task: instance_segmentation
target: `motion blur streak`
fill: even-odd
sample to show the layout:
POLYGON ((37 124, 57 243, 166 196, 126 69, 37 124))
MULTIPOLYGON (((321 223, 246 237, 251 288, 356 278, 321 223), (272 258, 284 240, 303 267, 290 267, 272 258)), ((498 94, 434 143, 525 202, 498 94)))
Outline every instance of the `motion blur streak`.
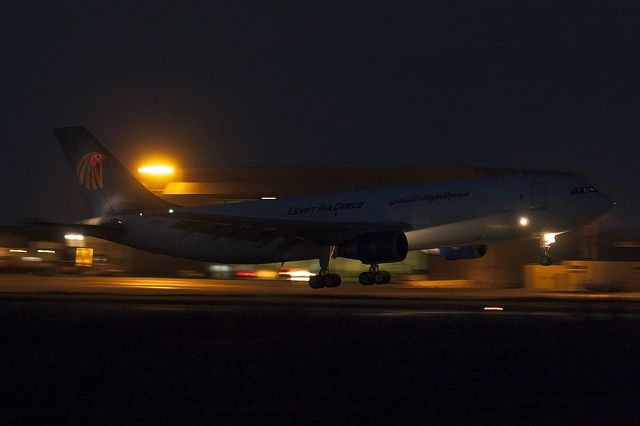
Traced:
MULTIPOLYGON (((516 303, 523 298, 535 300, 560 301, 624 301, 635 302, 640 301, 640 292, 616 293, 588 293, 540 291, 525 289, 498 289, 458 287, 452 288, 423 287, 415 286, 410 283, 368 287, 346 281, 340 289, 332 288, 323 289, 320 293, 308 287, 305 282, 274 280, 256 280, 252 279, 222 280, 179 278, 97 277, 54 277, 46 276, 36 277, 24 275, 5 275, 0 281, 0 293, 64 293, 121 295, 212 296, 262 296, 301 297, 314 295, 354 301, 353 298, 436 300, 481 301, 500 301, 500 304, 483 304, 473 309, 512 309, 504 303, 516 303)), ((553 309, 554 305, 546 305, 544 310, 553 309)))

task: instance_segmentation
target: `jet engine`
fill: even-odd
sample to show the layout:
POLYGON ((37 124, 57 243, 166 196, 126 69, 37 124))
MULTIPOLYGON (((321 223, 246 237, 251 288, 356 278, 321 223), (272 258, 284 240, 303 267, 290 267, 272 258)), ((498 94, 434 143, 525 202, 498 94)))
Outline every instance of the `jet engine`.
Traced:
POLYGON ((439 254, 447 260, 456 260, 478 258, 482 257, 486 254, 487 250, 487 245, 474 245, 472 246, 449 247, 439 248, 439 254))
POLYGON ((337 247, 336 252, 336 257, 341 257, 358 260, 365 264, 373 264, 402 261, 406 258, 408 251, 408 244, 406 236, 403 232, 382 232, 364 235, 347 244, 337 247))

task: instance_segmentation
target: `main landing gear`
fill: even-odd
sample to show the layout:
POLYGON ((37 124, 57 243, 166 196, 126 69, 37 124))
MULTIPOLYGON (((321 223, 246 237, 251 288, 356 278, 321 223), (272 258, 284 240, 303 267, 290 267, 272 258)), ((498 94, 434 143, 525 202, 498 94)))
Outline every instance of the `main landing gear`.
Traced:
POLYGON ((391 275, 388 271, 384 271, 380 270, 378 264, 371 264, 368 272, 362 272, 359 276, 359 280, 360 284, 365 285, 381 284, 385 284, 389 283, 391 279, 391 275))
POLYGON ((541 240, 540 245, 544 252, 539 258, 540 265, 544 266, 548 266, 554 263, 553 259, 548 253, 550 249, 552 244, 555 243, 555 234, 545 234, 541 240))
POLYGON ((317 275, 310 277, 309 282, 309 286, 314 289, 324 288, 326 287, 330 288, 337 287, 341 284, 341 277, 337 274, 329 272, 329 262, 335 251, 335 247, 333 245, 327 252, 327 254, 319 259, 320 263, 320 270, 317 275))
MULTIPOLYGON (((319 258, 320 264, 320 270, 317 275, 313 276, 309 279, 309 286, 314 289, 338 287, 341 283, 341 277, 337 274, 329 272, 329 263, 331 258, 334 257, 335 247, 331 246, 327 253, 319 258)), ((391 274, 387 271, 380 270, 378 264, 371 264, 368 272, 362 272, 359 276, 359 281, 361 285, 388 284, 391 280, 391 274)))
POLYGON ((329 273, 327 268, 323 268, 317 275, 310 277, 309 282, 309 286, 314 289, 329 287, 330 288, 334 287, 338 287, 341 283, 341 278, 339 274, 329 273))

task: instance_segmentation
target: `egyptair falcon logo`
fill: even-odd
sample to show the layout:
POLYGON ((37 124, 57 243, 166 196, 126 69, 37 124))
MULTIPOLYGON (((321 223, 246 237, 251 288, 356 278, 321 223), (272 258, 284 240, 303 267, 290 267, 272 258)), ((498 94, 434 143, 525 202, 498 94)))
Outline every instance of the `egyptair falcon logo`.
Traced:
POLYGON ((103 163, 106 157, 104 154, 96 152, 92 152, 83 156, 77 164, 76 171, 80 182, 87 190, 95 190, 103 188, 103 163))

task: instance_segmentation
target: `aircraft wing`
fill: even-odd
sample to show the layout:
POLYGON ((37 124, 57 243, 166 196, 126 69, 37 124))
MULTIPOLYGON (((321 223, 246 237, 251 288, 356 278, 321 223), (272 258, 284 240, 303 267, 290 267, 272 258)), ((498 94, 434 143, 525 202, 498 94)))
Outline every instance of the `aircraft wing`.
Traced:
POLYGON ((226 238, 258 242, 265 245, 277 238, 282 238, 292 241, 309 240, 322 245, 339 245, 355 239, 360 236, 373 233, 406 231, 410 230, 410 226, 402 223, 334 222, 306 221, 282 219, 269 219, 198 213, 183 211, 177 211, 165 216, 179 220, 171 227, 183 230, 185 234, 200 233, 209 235, 213 238, 226 238))
MULTIPOLYGON (((282 219, 270 219, 190 212, 177 210, 173 213, 146 213, 150 216, 160 216, 176 220, 170 227, 181 231, 186 235, 197 233, 208 235, 211 239, 226 238, 237 240, 252 241, 264 246, 279 238, 284 239, 284 246, 294 246, 305 241, 309 241, 322 245, 340 245, 368 234, 390 232, 405 232, 412 229, 408 224, 399 223, 337 222, 306 221, 282 219)), ((122 224, 116 221, 100 224, 31 222, 23 225, 23 229, 76 232, 108 240, 117 241, 119 237, 126 229, 126 223, 122 224)))

